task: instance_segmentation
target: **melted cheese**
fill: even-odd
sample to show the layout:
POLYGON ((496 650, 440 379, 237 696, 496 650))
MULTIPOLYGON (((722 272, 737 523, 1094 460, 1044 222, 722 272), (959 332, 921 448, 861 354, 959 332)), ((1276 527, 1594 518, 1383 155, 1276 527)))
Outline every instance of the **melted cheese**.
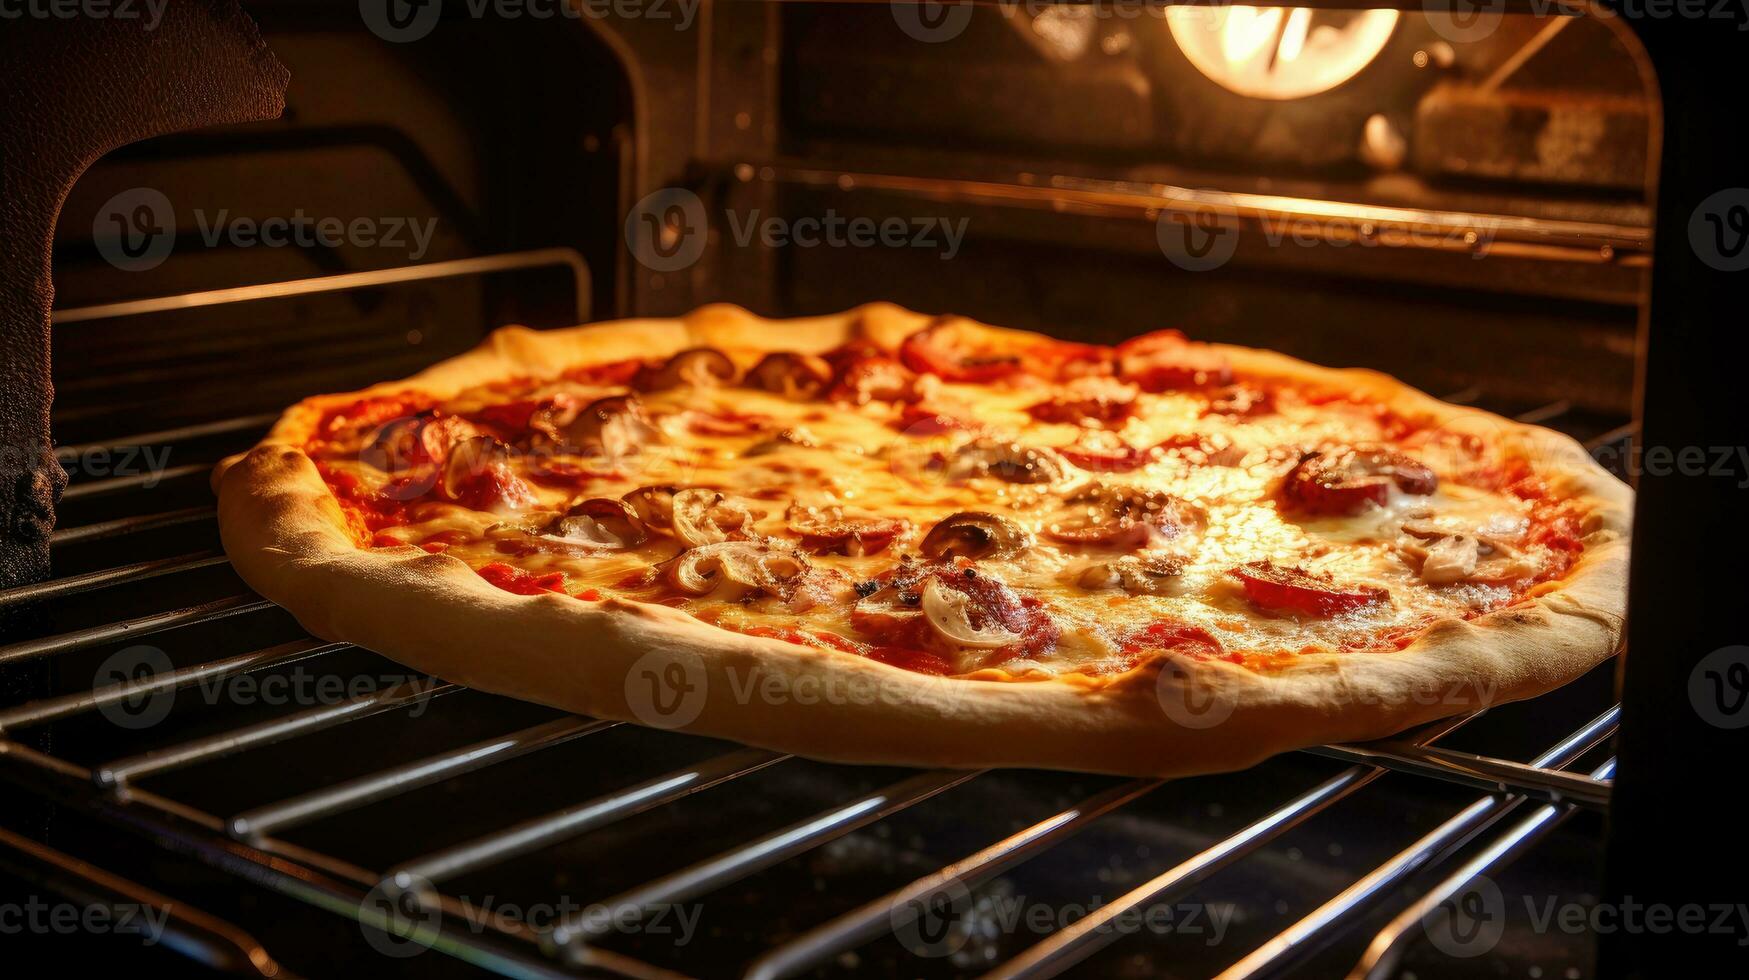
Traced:
MULTIPOLYGON (((926 425, 900 432, 900 406, 880 402, 858 407, 791 401, 764 391, 730 388, 679 388, 639 395, 666 442, 611 461, 531 454, 516 460, 538 496, 538 505, 511 519, 429 499, 410 508, 411 523, 385 530, 378 542, 451 541, 445 551, 477 567, 500 561, 537 574, 564 573, 568 591, 607 590, 682 551, 681 543, 663 533, 627 552, 507 554, 501 544, 528 537, 514 526, 538 524, 587 497, 617 497, 640 486, 707 487, 747 502, 763 535, 794 542, 784 514, 791 505, 841 507, 848 516, 905 517, 911 531, 877 554, 813 556, 815 566, 842 571, 845 592, 799 616, 774 601, 734 602, 710 597, 672 601, 701 618, 733 629, 805 627, 856 639, 848 586, 892 568, 939 518, 960 510, 990 511, 1009 517, 1036 535, 1036 544, 1012 559, 977 563, 1016 589, 1041 596, 1063 631, 1056 650, 1040 660, 1008 663, 1009 671, 1088 669, 1115 661, 1122 633, 1166 617, 1205 628, 1230 650, 1266 658, 1299 651, 1378 648, 1381 633, 1439 616, 1461 616, 1511 599, 1505 588, 1473 585, 1430 587, 1395 552, 1397 529, 1408 514, 1426 512, 1473 521, 1528 513, 1525 502, 1446 479, 1431 497, 1393 493, 1390 504, 1350 518, 1307 518, 1278 510, 1273 490, 1299 447, 1389 441, 1374 410, 1342 400, 1314 406, 1285 388, 1277 393, 1276 411, 1249 417, 1205 416, 1206 396, 1192 393, 1140 394, 1137 413, 1113 430, 1129 447, 1147 447, 1186 433, 1231 444, 1232 466, 1193 463, 1170 454, 1128 473, 1093 474, 1071 467, 1070 479, 1053 487, 1012 485, 993 478, 949 479, 942 466, 973 434, 926 425), (1063 491, 1094 481, 1170 492, 1207 510, 1206 529, 1168 544, 1186 563, 1162 596, 1084 589, 1076 584, 1083 570, 1117 553, 1053 542, 1039 533, 1061 516, 1063 491), (1252 607, 1228 571, 1259 559, 1329 575, 1340 584, 1384 587, 1391 600, 1325 619, 1274 614, 1252 607), (700 420, 753 420, 746 435, 697 435, 693 424, 700 420), (800 429, 818 446, 771 443, 775 432, 800 429), (564 481, 542 479, 540 469, 558 465, 591 475, 564 481)), ((1009 385, 940 385, 928 405, 1028 446, 1069 447, 1089 431, 1077 425, 1035 422, 1025 409, 1049 396, 1051 387, 1031 379, 1009 385)), ((332 471, 350 473, 368 488, 382 488, 392 479, 351 454, 328 450, 324 461, 332 471)), ((587 400, 625 391, 559 380, 514 393, 524 399, 566 393, 587 400)), ((501 385, 455 398, 444 407, 463 415, 510 399, 501 385)), ((370 433, 358 432, 351 446, 361 446, 370 433)))

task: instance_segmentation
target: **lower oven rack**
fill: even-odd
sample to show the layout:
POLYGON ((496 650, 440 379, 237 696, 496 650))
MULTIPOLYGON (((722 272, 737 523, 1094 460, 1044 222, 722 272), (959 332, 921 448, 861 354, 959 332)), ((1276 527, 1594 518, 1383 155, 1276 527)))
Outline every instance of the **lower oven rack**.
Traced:
MULTIPOLYGON (((573 716, 547 721, 239 811, 212 813, 139 785, 149 777, 234 757, 461 690, 437 679, 416 679, 351 699, 216 731, 138 755, 120 744, 96 765, 81 765, 26 744, 31 730, 145 696, 302 661, 334 657, 353 647, 309 638, 259 649, 221 652, 199 664, 0 709, 0 777, 140 837, 151 846, 193 858, 270 889, 508 976, 571 976, 580 971, 638 978, 674 975, 660 967, 594 943, 609 926, 572 917, 541 930, 498 920, 442 891, 446 880, 608 826, 786 761, 782 754, 742 748, 641 780, 389 867, 367 868, 278 838, 286 830, 617 728, 617 723, 573 716), (441 911, 436 928, 425 925, 422 909, 441 911)), ((1596 717, 1526 762, 1441 749, 1437 740, 1478 716, 1451 719, 1385 742, 1307 750, 1350 765, 1207 848, 988 969, 989 978, 1040 978, 1065 972, 1122 935, 1104 926, 1127 912, 1171 899, 1244 860, 1302 822, 1393 771, 1482 791, 1469 806, 1219 973, 1223 979, 1280 975, 1381 904, 1403 880, 1446 863, 1513 814, 1518 817, 1375 935, 1351 976, 1386 977, 1420 925, 1476 879, 1513 861, 1577 809, 1607 807, 1613 759, 1579 773, 1571 768, 1614 734, 1619 709, 1607 705, 1596 717)), ((747 977, 776 978, 807 973, 925 913, 945 895, 962 893, 1048 851, 1162 786, 1163 780, 1119 782, 886 894, 799 932, 740 967, 747 977)), ((602 903, 614 922, 660 904, 687 901, 850 834, 986 774, 978 772, 919 772, 618 894, 602 903)), ((170 630, 262 613, 273 604, 246 592, 190 606, 175 606, 91 627, 0 644, 0 666, 23 664, 170 630)), ((173 555, 115 565, 0 592, 0 612, 81 593, 124 588, 150 597, 160 581, 226 564, 216 551, 184 548, 173 555)), ((212 525, 213 508, 201 506, 132 515, 55 532, 54 549, 110 543, 150 531, 212 525)), ((170 444, 220 433, 246 437, 262 432, 271 418, 251 416, 110 440, 108 445, 170 444)), ((1592 436, 1586 448, 1619 453, 1635 429, 1625 425, 1592 436)), ((279 968, 243 934, 238 946, 265 976, 279 968)), ((1559 402, 1522 415, 1527 420, 1560 426, 1565 408, 1559 402)), ((75 495, 122 491, 128 486, 76 483, 75 495)), ((9 833, 8 849, 58 853, 9 833)), ((166 479, 201 479, 205 465, 180 468, 166 479)), ((208 932, 236 935, 234 927, 201 923, 208 932)), ((396 716, 395 725, 418 726, 417 718, 396 716)), ((1475 400, 1480 392, 1459 392, 1454 400, 1475 400)))

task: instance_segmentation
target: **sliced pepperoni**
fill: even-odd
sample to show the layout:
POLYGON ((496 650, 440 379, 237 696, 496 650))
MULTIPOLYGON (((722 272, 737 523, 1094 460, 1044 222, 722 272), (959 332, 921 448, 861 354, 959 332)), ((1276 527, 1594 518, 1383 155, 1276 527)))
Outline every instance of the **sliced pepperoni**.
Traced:
POLYGON ((1232 382, 1232 370, 1226 358, 1208 345, 1189 341, 1181 331, 1161 330, 1125 341, 1116 347, 1118 377, 1139 386, 1143 391, 1155 392, 1226 385, 1232 382))
POLYGON ((857 556, 879 553, 909 528, 909 523, 901 519, 851 517, 820 521, 799 521, 790 523, 790 530, 800 536, 802 548, 818 554, 835 553, 857 556))
POLYGON ((1388 600, 1389 592, 1379 587, 1342 585, 1329 576, 1311 573, 1299 568, 1282 568, 1268 561, 1258 561, 1239 566, 1229 572, 1242 584, 1246 597, 1259 608, 1321 617, 1336 615, 1388 600))
POLYGON ((536 595, 546 592, 565 593, 565 575, 558 572, 539 575, 503 563, 493 562, 478 568, 477 573, 489 583, 502 590, 521 595, 536 595))
POLYGON ((1115 434, 1090 430, 1078 437, 1075 443, 1058 449, 1059 454, 1079 468, 1093 472, 1110 473, 1130 472, 1152 461, 1158 455, 1150 451, 1133 447, 1115 434))
POLYGON ((827 395, 829 400, 860 405, 874 401, 905 402, 917 400, 916 379, 912 372, 896 360, 881 354, 858 354, 843 358, 838 366, 834 382, 827 395))
POLYGON ((1089 421, 1107 425, 1127 419, 1135 414, 1137 390, 1135 386, 1104 378, 1089 378, 1070 384, 1054 397, 1029 406, 1026 411, 1039 421, 1080 425, 1089 421))
POLYGON ((972 383, 993 381, 1019 372, 1023 366, 1019 351, 995 344, 987 333, 966 321, 941 320, 913 333, 903 341, 898 352, 901 362, 910 369, 921 374, 933 374, 947 381, 972 383))
POLYGON ((1374 447, 1344 447, 1304 455, 1288 474, 1282 490, 1287 500, 1308 513, 1326 515, 1353 515, 1371 505, 1386 505, 1393 484, 1402 493, 1427 496, 1437 490, 1438 478, 1424 463, 1397 451, 1374 447))
POLYGON ((1159 620, 1124 634, 1119 640, 1120 650, 1129 655, 1153 653, 1181 653, 1198 660, 1219 659, 1226 657, 1226 652, 1221 642, 1205 629, 1176 620, 1159 620))
POLYGON ((942 657, 929 651, 912 647, 890 646, 877 646, 870 649, 866 655, 869 659, 913 672, 936 676, 947 676, 953 672, 952 665, 942 657))

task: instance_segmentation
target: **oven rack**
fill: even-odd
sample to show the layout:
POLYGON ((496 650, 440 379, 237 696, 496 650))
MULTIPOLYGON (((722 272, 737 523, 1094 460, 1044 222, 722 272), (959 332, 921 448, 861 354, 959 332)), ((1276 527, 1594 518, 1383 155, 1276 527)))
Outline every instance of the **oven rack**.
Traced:
MULTIPOLYGON (((365 868, 273 836, 298 826, 617 727, 618 723, 578 717, 548 721, 238 812, 214 813, 152 791, 140 781, 396 711, 412 702, 460 691, 441 681, 412 681, 336 704, 298 710, 137 755, 118 742, 102 762, 86 767, 18 741, 18 734, 130 699, 355 649, 313 638, 233 653, 147 677, 0 709, 0 775, 151 842, 316 906, 509 976, 569 976, 580 970, 637 978, 673 975, 659 966, 597 946, 598 925, 572 920, 540 932, 493 918, 440 890, 446 880, 626 819, 785 761, 782 753, 736 749, 385 868, 365 868), (403 912, 435 907, 445 924, 430 930, 403 912), (457 922, 486 923, 483 929, 454 928, 457 922)), ((1353 977, 1385 976, 1440 902, 1521 855, 1579 807, 1607 807, 1613 759, 1582 774, 1570 768, 1615 733, 1619 708, 1610 707, 1527 763, 1443 749, 1438 739, 1478 716, 1451 719, 1381 743, 1324 746, 1307 751, 1351 763, 1346 769, 990 970, 990 978, 1057 976, 1120 936, 1100 926, 1127 912, 1183 894, 1390 771, 1481 790, 1474 802, 1219 974, 1223 978, 1280 975, 1378 905, 1395 885, 1446 862, 1509 815, 1531 808, 1375 935, 1353 977)), ((802 974, 906 923, 904 917, 952 888, 972 889, 1041 854, 1163 784, 1163 780, 1132 780, 1098 793, 868 903, 801 932, 745 965, 747 977, 774 978, 802 974)), ((627 891, 601 904, 634 917, 649 905, 690 900, 832 841, 981 776, 982 772, 930 771, 917 773, 627 891)), ((267 612, 274 604, 246 592, 85 628, 0 644, 0 666, 38 661, 157 633, 267 612)), ((0 611, 79 593, 122 588, 150 590, 153 581, 226 563, 217 552, 192 550, 0 591, 0 611)), ((55 550, 168 528, 212 525, 212 506, 136 514, 56 531, 55 550)), ((270 417, 249 416, 106 440, 107 446, 169 445, 219 434, 247 437, 263 432, 270 417)), ((272 959, 237 928, 211 918, 169 924, 236 947, 235 959, 272 976, 272 959)), ((0 845, 48 861, 58 852, 10 834, 0 845)), ((1633 438, 1632 424, 1597 435, 1585 444, 1592 451, 1633 438)), ((98 480, 75 486, 74 496, 124 492, 132 485, 98 480)), ((1520 416, 1527 421, 1557 422, 1568 409, 1559 402, 1520 416)), ((207 467, 189 465, 164 479, 198 480, 207 467)), ((1481 392, 1458 392, 1450 399, 1473 402, 1481 392)))

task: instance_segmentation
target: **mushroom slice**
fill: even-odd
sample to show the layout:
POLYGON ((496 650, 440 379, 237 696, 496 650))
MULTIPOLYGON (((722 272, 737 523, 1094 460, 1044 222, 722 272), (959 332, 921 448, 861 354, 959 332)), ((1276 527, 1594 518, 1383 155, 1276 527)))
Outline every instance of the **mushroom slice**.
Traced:
POLYGON ((726 354, 714 348, 701 347, 682 351, 673 355, 659 368, 647 368, 639 372, 634 384, 642 390, 659 390, 678 387, 712 387, 733 382, 737 373, 734 364, 726 354))
POLYGON ((1444 519, 1417 519, 1404 522, 1397 546, 1398 555, 1417 572, 1423 581, 1436 586, 1468 582, 1478 584, 1505 584, 1533 577, 1542 567, 1535 557, 1520 548, 1519 543, 1528 529, 1528 520, 1514 515, 1499 515, 1476 524, 1444 519))
POLYGON ((832 382, 832 369, 829 363, 817 356, 787 352, 767 354, 747 375, 745 384, 779 394, 788 399, 804 401, 816 398, 832 382))
POLYGON ((598 451, 611 458, 634 454, 646 445, 660 441, 661 433, 646 414, 640 401, 633 395, 603 397, 584 406, 562 430, 560 440, 566 446, 588 451, 598 451))
POLYGON ((608 551, 626 550, 638 546, 648 539, 648 528, 633 507, 623 499, 605 498, 591 498, 577 504, 555 521, 549 533, 560 538, 608 551))
POLYGON ((694 596, 731 595, 737 598, 762 593, 785 599, 792 596, 811 568, 806 558, 797 553, 772 549, 764 545, 748 541, 724 541, 693 548, 664 563, 667 580, 683 593, 694 596))
POLYGON ((930 628, 942 639, 955 646, 982 649, 990 649, 1012 645, 1022 640, 1022 635, 993 622, 978 628, 971 621, 971 598, 964 593, 944 585, 939 577, 931 577, 924 586, 921 595, 921 607, 930 628))
POLYGON ((919 546, 921 553, 932 559, 966 558, 971 560, 1010 557, 1031 544, 1031 535, 1011 520, 987 512, 963 511, 948 516, 936 523, 919 546))
POLYGON ((620 498, 630 506, 640 520, 648 527, 669 528, 672 523, 674 497, 677 491, 673 486, 645 486, 628 492, 620 498))
POLYGON ((1015 484, 1045 484, 1061 482, 1069 473, 1067 463, 1055 451, 997 439, 978 439, 967 443, 959 449, 948 466, 948 475, 953 478, 991 477, 1015 484))
POLYGON ((1144 556, 1126 556, 1115 561, 1095 563, 1084 568, 1076 580, 1083 589, 1098 590, 1120 587, 1131 595, 1158 595, 1169 594, 1177 589, 1180 574, 1187 563, 1182 556, 1170 554, 1156 554, 1144 556))
POLYGON ((671 528, 675 536, 689 547, 694 547, 726 541, 733 538, 746 539, 753 536, 751 525, 754 518, 752 512, 741 506, 727 501, 722 493, 704 488, 690 488, 673 494, 671 508, 671 528))

